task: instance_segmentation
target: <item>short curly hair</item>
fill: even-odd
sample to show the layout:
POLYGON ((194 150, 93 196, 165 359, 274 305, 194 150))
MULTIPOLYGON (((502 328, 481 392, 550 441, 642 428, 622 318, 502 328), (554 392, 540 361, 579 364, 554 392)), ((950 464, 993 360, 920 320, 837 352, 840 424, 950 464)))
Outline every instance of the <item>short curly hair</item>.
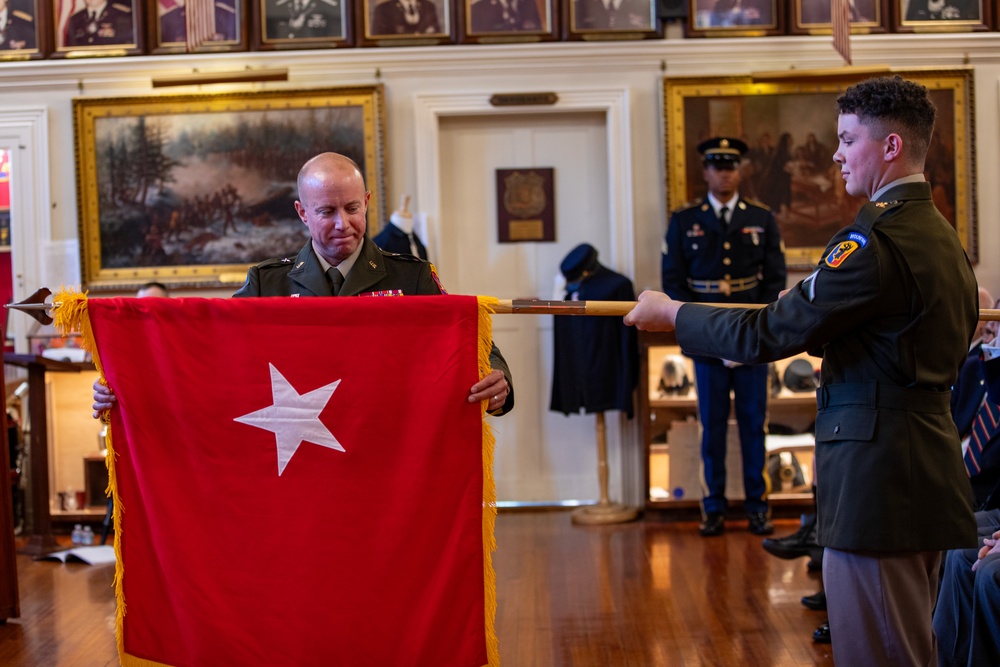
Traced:
POLYGON ((910 149, 911 157, 922 160, 926 155, 933 131, 936 111, 925 87, 896 75, 891 77, 878 77, 865 80, 849 87, 837 100, 839 114, 855 114, 875 135, 886 136, 891 133, 899 134, 910 149))

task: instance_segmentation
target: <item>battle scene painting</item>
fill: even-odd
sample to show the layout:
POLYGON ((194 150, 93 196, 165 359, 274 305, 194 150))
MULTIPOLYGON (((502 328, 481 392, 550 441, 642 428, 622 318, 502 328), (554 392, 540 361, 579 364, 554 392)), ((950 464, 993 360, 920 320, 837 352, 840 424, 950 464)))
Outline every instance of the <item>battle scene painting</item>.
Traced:
POLYGON ((273 104, 256 107, 208 109, 193 105, 182 114, 171 108, 121 115, 96 113, 83 133, 92 140, 92 153, 78 161, 83 171, 81 206, 87 284, 98 287, 111 282, 117 287, 149 280, 191 286, 218 286, 240 280, 247 267, 270 257, 294 256, 309 237, 307 229, 295 211, 297 173, 305 161, 320 152, 337 151, 357 161, 373 193, 369 216, 370 232, 377 232, 382 166, 374 164, 381 152, 371 144, 373 117, 366 104, 273 104))
MULTIPOLYGON (((786 85, 765 84, 692 87, 686 93, 668 97, 676 112, 667 115, 668 201, 671 210, 705 196, 703 169, 696 145, 712 136, 730 136, 744 140, 749 148, 740 165, 740 194, 769 206, 778 223, 787 251, 788 265, 804 269, 814 265, 827 241, 840 229, 850 224, 864 202, 847 194, 839 166, 831 160, 838 147, 836 99, 852 80, 829 83, 786 85)), ((975 261, 975 206, 972 186, 973 154, 968 128, 972 127, 966 85, 971 86, 964 74, 934 72, 915 79, 926 85, 937 108, 937 119, 925 166, 925 176, 931 184, 935 204, 958 232, 970 256, 975 261)))

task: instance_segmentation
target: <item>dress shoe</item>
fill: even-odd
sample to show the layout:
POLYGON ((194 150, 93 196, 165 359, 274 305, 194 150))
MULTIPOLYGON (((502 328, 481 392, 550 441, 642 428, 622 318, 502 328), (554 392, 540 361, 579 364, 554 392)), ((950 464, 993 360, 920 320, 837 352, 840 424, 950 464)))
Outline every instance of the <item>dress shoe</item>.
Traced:
POLYGON ((823 549, 821 546, 819 549, 818 556, 811 554, 811 558, 807 564, 807 571, 812 572, 818 572, 822 571, 822 553, 823 549))
POLYGON ((747 512, 749 531, 756 535, 767 535, 772 534, 774 530, 773 526, 766 513, 762 512, 747 512))
POLYGON ((781 559, 793 559, 809 555, 816 549, 822 549, 816 542, 816 521, 814 517, 802 525, 800 529, 794 533, 782 538, 767 538, 762 541, 763 548, 769 553, 781 559))
POLYGON ((723 534, 725 527, 724 518, 724 514, 720 512, 709 512, 706 516, 705 521, 700 525, 699 530, 701 536, 717 536, 723 534))
POLYGON ((831 643, 831 638, 829 620, 820 625, 813 633, 813 641, 816 643, 827 644, 831 643))
POLYGON ((812 596, 805 596, 801 598, 801 601, 804 606, 811 610, 819 611, 823 611, 827 610, 827 602, 826 600, 825 591, 820 591, 812 596))

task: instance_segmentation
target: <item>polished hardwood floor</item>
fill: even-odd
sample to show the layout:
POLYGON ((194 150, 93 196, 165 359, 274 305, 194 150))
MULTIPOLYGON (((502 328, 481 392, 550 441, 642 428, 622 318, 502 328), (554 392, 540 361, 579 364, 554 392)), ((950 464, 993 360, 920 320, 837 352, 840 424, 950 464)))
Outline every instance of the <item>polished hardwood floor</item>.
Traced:
MULTIPOLYGON (((665 521, 651 516, 632 523, 609 526, 575 526, 567 512, 500 513, 496 530, 498 549, 494 558, 498 587, 497 627, 502 664, 508 667, 631 667, 740 665, 744 667, 767 666, 833 665, 831 647, 812 643, 811 633, 826 616, 805 609, 798 600, 819 590, 820 575, 807 572, 806 559, 783 561, 768 555, 740 521, 731 522, 723 538, 700 538, 696 523, 665 521)), ((38 561, 18 555, 21 616, 0 626, 0 664, 9 667, 98 667, 118 664, 114 636, 113 567, 38 561)), ((777 521, 778 536, 796 530, 797 520, 777 521)))

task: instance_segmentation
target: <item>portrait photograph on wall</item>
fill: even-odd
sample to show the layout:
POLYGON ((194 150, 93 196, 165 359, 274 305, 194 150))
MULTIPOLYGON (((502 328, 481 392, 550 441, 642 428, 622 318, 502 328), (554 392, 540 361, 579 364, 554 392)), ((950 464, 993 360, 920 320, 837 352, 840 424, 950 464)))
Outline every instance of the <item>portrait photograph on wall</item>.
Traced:
POLYGON ((897 32, 961 32, 991 30, 992 4, 996 0, 892 0, 894 9, 894 27, 897 32))
POLYGON ((385 215, 385 167, 383 163, 384 106, 382 86, 293 91, 129 98, 76 98, 74 106, 78 207, 84 285, 91 290, 131 288, 154 279, 169 286, 207 287, 240 284, 248 266, 274 256, 295 255, 309 236, 295 209, 297 174, 304 163, 319 152, 339 152, 358 162, 372 195, 368 209, 368 231, 375 235, 385 215))
POLYGON ((143 8, 141 0, 54 0, 54 56, 109 55, 137 54, 142 52, 144 35, 143 8))
POLYGON ((247 49, 247 32, 244 19, 244 0, 155 0, 155 16, 151 17, 153 41, 151 49, 154 54, 217 51, 241 51, 247 49), (195 30, 188 34, 188 5, 194 6, 198 3, 205 10, 197 15, 201 20, 190 22, 195 30))
POLYGON ((351 2, 347 0, 255 0, 253 4, 254 14, 254 28, 253 43, 255 48, 264 50, 277 49, 331 48, 351 46, 353 41, 351 2))
MULTIPOLYGON (((831 3, 827 0, 790 0, 790 20, 788 32, 792 34, 823 35, 832 34, 831 3)), ((849 14, 852 34, 866 34, 883 33, 888 31, 888 0, 849 0, 849 14)))
MULTIPOLYGON (((852 221, 864 202, 847 194, 840 167, 831 159, 838 147, 836 100, 849 85, 872 75, 845 71, 840 75, 791 77, 781 83, 755 82, 749 77, 664 78, 665 144, 668 206, 671 211, 705 196, 702 160, 696 145, 713 136, 729 136, 743 139, 749 150, 740 164, 740 194, 760 202, 772 209, 785 244, 788 266, 807 270, 816 264, 829 238, 852 221)), ((977 231, 976 227, 973 85, 971 69, 897 71, 898 75, 926 86, 937 109, 937 118, 925 165, 925 176, 931 184, 935 205, 956 229, 971 260, 977 262, 977 231)))
POLYGON ((548 41, 558 39, 558 28, 556 18, 555 0, 463 0, 459 5, 459 15, 462 28, 461 41, 469 43, 526 42, 548 41))
POLYGON ((784 0, 689 0, 689 12, 685 34, 689 37, 747 37, 784 34, 784 0))
POLYGON ((452 27, 452 0, 363 0, 363 14, 359 34, 361 46, 390 46, 429 45, 453 42, 455 38, 452 27))
POLYGON ((663 33, 662 23, 656 14, 656 0, 563 0, 565 36, 569 40, 584 40, 650 38, 662 37, 663 33))
POLYGON ((49 0, 0 0, 0 61, 11 60, 22 60, 42 58, 46 55, 44 46, 46 34, 42 32, 49 0))

